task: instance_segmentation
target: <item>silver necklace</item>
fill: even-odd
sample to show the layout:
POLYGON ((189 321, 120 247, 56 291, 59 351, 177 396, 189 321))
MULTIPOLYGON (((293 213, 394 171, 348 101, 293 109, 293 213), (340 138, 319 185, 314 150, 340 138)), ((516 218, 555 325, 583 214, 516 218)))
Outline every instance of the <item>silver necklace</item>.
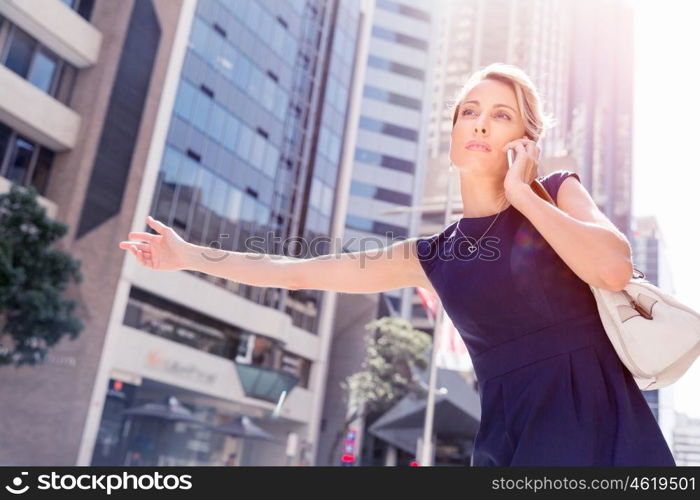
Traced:
MULTIPOLYGON (((498 218, 506 209, 503 209, 496 214, 496 216, 489 226, 479 239, 474 244, 470 244, 468 248, 470 254, 477 250, 479 244, 481 240, 488 232, 495 223, 498 218)), ((459 224, 462 219, 460 219, 457 223, 455 227, 460 234, 466 238, 468 238, 459 228, 459 224)))

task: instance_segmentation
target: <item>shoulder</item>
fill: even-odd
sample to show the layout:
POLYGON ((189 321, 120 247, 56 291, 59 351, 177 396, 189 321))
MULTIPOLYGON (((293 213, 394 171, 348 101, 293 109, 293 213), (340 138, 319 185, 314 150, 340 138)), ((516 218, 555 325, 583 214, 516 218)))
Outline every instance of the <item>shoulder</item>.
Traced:
POLYGON ((562 183, 569 177, 574 177, 580 184, 581 182, 580 176, 576 172, 569 170, 559 169, 538 178, 550 195, 554 201, 558 204, 557 198, 557 194, 562 183))
POLYGON ((426 274, 429 274, 437 261, 445 241, 453 231, 458 222, 453 222, 444 229, 431 235, 423 237, 416 238, 416 250, 418 258, 426 274))

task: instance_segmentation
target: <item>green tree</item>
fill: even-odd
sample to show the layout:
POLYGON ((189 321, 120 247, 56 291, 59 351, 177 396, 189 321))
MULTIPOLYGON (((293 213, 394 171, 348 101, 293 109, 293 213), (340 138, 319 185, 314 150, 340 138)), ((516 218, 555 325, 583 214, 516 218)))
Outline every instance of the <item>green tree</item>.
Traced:
POLYGON ((72 314, 78 303, 62 297, 72 277, 76 283, 81 283, 80 262, 61 250, 49 248, 67 233, 67 225, 46 217, 46 211, 37 201, 37 193, 34 187, 25 188, 13 183, 10 192, 0 195, 0 365, 34 365, 43 361, 49 348, 58 343, 64 335, 74 340, 83 329, 83 323, 72 314))
POLYGON ((365 336, 366 351, 361 370, 349 376, 341 383, 345 405, 349 407, 352 398, 359 402, 355 409, 348 415, 335 437, 329 452, 328 462, 332 464, 336 456, 337 449, 349 425, 356 419, 362 417, 366 418, 386 411, 409 393, 421 398, 426 396, 426 391, 414 376, 415 370, 427 369, 432 342, 430 335, 414 328, 409 321, 399 317, 384 317, 374 320, 364 327, 371 332, 365 336))

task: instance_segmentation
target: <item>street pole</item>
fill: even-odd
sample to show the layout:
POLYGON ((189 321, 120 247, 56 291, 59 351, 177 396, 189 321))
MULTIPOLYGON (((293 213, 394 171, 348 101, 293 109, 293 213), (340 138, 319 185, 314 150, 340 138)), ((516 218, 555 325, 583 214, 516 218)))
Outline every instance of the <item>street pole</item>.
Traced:
MULTIPOLYGON (((437 337, 440 333, 443 321, 443 310, 442 301, 438 300, 433 328, 432 350, 430 368, 429 383, 421 451, 421 456, 418 463, 422 466, 432 466, 433 450, 432 436, 433 432, 435 390, 437 371, 437 337)), ((443 226, 447 227, 451 216, 452 208, 452 193, 453 189, 451 176, 448 174, 446 202, 444 216, 443 226)))

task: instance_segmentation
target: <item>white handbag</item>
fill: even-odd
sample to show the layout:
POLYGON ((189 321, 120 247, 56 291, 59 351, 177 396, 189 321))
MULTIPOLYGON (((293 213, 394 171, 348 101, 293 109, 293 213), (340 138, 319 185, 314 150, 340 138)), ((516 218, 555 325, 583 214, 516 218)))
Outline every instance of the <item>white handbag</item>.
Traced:
MULTIPOLYGON (((653 390, 668 386, 680 378, 700 355, 700 314, 645 279, 645 274, 635 268, 632 277, 622 291, 613 291, 591 286, 603 326, 620 359, 630 372, 641 390, 653 390)), ((531 185, 534 191, 544 199, 556 206, 551 196, 536 179, 531 185)))
POLYGON ((612 291, 591 286, 604 328, 620 359, 632 374, 640 389, 645 390, 655 390, 669 385, 677 380, 688 370, 700 353, 700 314, 680 302, 645 279, 644 274, 635 269, 635 275, 621 291, 612 291))

